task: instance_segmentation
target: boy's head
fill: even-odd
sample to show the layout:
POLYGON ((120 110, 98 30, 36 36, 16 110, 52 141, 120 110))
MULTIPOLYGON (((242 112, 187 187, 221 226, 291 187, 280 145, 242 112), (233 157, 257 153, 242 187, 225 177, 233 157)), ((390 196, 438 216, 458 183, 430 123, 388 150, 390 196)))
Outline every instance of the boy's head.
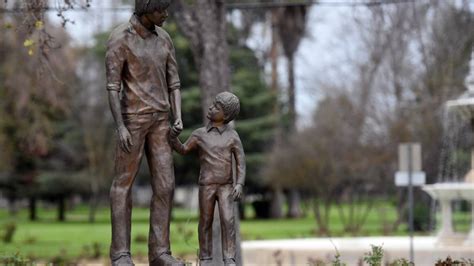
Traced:
POLYGON ((223 92, 216 95, 213 106, 211 106, 209 112, 208 117, 211 121, 214 119, 213 108, 215 107, 220 110, 215 111, 222 111, 223 115, 223 119, 226 124, 235 119, 239 113, 240 109, 240 102, 237 96, 229 92, 223 92))
POLYGON ((172 0, 135 0, 135 14, 139 17, 145 16, 157 26, 161 26, 168 16, 167 10, 172 0))

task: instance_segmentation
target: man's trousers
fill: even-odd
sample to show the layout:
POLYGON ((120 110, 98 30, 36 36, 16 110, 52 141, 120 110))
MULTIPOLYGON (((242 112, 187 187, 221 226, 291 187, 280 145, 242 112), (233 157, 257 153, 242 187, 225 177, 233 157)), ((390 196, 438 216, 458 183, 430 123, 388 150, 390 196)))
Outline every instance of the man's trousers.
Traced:
POLYGON ((143 154, 145 151, 151 175, 152 196, 150 207, 149 252, 149 262, 164 253, 171 254, 169 237, 171 212, 175 181, 171 147, 168 140, 170 128, 168 112, 154 112, 156 113, 133 115, 123 115, 124 123, 132 137, 133 145, 130 153, 123 151, 118 142, 116 147, 115 174, 110 193, 112 228, 112 242, 110 250, 110 254, 112 261, 123 255, 130 255, 131 227, 131 214, 132 204, 131 193, 133 184, 138 172, 143 154))

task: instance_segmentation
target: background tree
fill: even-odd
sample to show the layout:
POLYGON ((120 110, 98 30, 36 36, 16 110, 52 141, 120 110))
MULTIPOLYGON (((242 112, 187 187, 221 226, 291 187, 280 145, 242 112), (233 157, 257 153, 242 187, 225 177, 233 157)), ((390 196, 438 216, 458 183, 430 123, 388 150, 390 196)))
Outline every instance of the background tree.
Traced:
MULTIPOLYGON (((411 5, 379 6, 355 9, 349 25, 343 31, 341 39, 350 38, 357 50, 344 59, 345 65, 328 70, 327 77, 334 73, 345 78, 318 80, 317 87, 324 95, 316 110, 313 128, 307 129, 308 135, 296 135, 299 142, 313 143, 315 162, 309 165, 298 162, 284 166, 283 159, 273 158, 267 168, 275 167, 274 173, 268 173, 284 185, 285 181, 278 178, 279 173, 294 171, 304 177, 313 178, 328 190, 310 192, 317 198, 323 198, 323 205, 330 200, 351 206, 347 213, 340 212, 341 219, 346 222, 346 231, 353 233, 357 232, 371 206, 355 204, 359 201, 367 203, 367 195, 378 196, 390 200, 393 193, 398 193, 395 202, 400 214, 392 229, 396 229, 401 222, 405 221, 405 189, 397 189, 393 184, 393 174, 396 170, 396 152, 399 142, 417 141, 423 144, 423 166, 431 183, 442 173, 439 164, 442 160, 444 105, 446 100, 454 98, 465 90, 463 83, 472 48, 473 34, 464 34, 472 28, 472 15, 466 5, 456 5, 450 2, 425 5, 417 2, 411 5), (326 183, 330 179, 335 183, 326 183)), ((306 158, 310 152, 292 142, 288 153, 298 158, 306 158)), ((320 230, 324 233, 327 229, 321 214, 316 214, 320 230)), ((428 200, 426 195, 419 193, 420 200, 428 200)), ((305 178, 301 178, 302 184, 306 184, 305 178)), ((427 223, 427 214, 423 223, 427 223)))
POLYGON ((115 146, 114 129, 104 87, 105 82, 105 68, 103 68, 106 49, 104 44, 109 35, 108 31, 107 33, 98 33, 95 37, 95 45, 90 48, 83 48, 77 51, 80 59, 77 65, 77 70, 78 74, 81 78, 80 89, 75 90, 74 102, 72 104, 73 112, 71 119, 76 124, 77 140, 79 144, 77 149, 77 153, 82 154, 83 163, 83 167, 77 177, 87 183, 86 196, 89 200, 89 221, 94 222, 97 208, 101 198, 108 194, 113 173, 113 155, 115 146))
MULTIPOLYGON (((295 63, 294 65, 295 54, 301 41, 305 35, 306 21, 306 16, 308 8, 305 4, 300 5, 294 5, 285 7, 279 10, 277 14, 278 21, 277 26, 280 39, 284 54, 287 60, 287 73, 288 77, 287 100, 287 119, 288 117, 287 125, 284 124, 285 131, 290 134, 296 130, 296 119, 297 121, 296 109, 295 86, 295 63)), ((295 188, 290 188, 288 195, 288 212, 287 216, 292 218, 301 216, 301 205, 299 192, 295 188)))
MULTIPOLYGON (((44 16, 44 10, 36 8, 33 4, 44 5, 42 1, 28 2, 26 16, 19 13, 8 15, 3 12, 0 16, 0 20, 6 28, 1 41, 1 48, 2 58, 0 59, 2 82, 0 87, 2 96, 1 105, 3 115, 0 123, 1 127, 0 131, 2 143, 2 157, 9 158, 3 169, 4 175, 7 179, 5 183, 11 187, 26 186, 26 189, 16 189, 17 192, 26 192, 30 200, 30 219, 36 219, 36 202, 37 194, 34 188, 35 178, 39 173, 42 160, 46 158, 55 148, 56 144, 52 141, 57 131, 57 122, 64 121, 69 111, 69 101, 68 86, 64 81, 74 79, 74 70, 71 62, 72 58, 63 50, 58 49, 56 53, 50 53, 46 46, 50 48, 57 47, 60 41, 66 48, 68 44, 67 36, 62 29, 50 27, 47 28, 50 33, 56 35, 54 41, 51 34, 46 34, 46 27, 44 16), (28 27, 31 23, 35 27, 28 27)), ((22 3, 14 3, 18 6, 22 3)))

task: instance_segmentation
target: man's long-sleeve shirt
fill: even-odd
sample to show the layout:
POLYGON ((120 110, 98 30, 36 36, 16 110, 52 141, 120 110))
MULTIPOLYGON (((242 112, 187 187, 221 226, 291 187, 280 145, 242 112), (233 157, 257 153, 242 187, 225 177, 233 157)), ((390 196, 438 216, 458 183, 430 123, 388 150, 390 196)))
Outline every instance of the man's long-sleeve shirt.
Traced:
POLYGON ((172 144, 176 151, 182 154, 186 154, 193 150, 197 149, 199 153, 200 165, 199 185, 224 184, 233 184, 232 169, 232 156, 234 156, 236 163, 236 184, 244 185, 246 168, 245 161, 245 157, 241 141, 236 131, 227 125, 220 127, 209 126, 200 128, 194 131, 187 141, 183 144, 176 138, 171 140, 172 144))

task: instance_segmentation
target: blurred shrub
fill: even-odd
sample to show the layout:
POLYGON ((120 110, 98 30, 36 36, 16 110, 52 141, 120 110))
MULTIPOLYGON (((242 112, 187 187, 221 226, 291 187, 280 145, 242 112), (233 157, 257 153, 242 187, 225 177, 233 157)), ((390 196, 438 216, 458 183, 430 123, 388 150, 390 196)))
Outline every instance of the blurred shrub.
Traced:
POLYGON ((9 266, 25 266, 34 265, 28 259, 24 258, 18 253, 11 255, 0 256, 0 265, 9 266))
POLYGON ((371 245, 371 252, 365 254, 364 258, 364 262, 365 262, 371 266, 381 266, 384 253, 383 248, 384 247, 380 246, 371 245))
POLYGON ((427 208, 425 204, 421 203, 417 204, 415 204, 413 212, 414 226, 414 230, 417 231, 429 231, 430 227, 430 208, 427 208))
POLYGON ((177 229, 178 235, 182 236, 184 240, 184 242, 189 246, 193 246, 189 243, 192 239, 194 234, 194 230, 190 229, 186 227, 187 222, 185 223, 178 223, 177 225, 177 229))
POLYGON ((402 259, 398 259, 390 263, 389 266, 414 266, 415 264, 404 258, 400 258, 402 259))
POLYGON ((435 265, 438 266, 446 266, 461 265, 461 261, 454 260, 449 256, 444 260, 439 259, 436 263, 435 265))
POLYGON ((24 239, 23 243, 26 244, 33 244, 37 242, 37 238, 34 236, 28 236, 24 239))
POLYGON ((134 239, 134 242, 139 243, 147 243, 148 241, 148 237, 144 234, 137 234, 134 239))
POLYGON ((7 223, 2 226, 2 230, 4 231, 2 237, 2 241, 5 243, 11 243, 13 240, 14 235, 16 231, 17 227, 16 223, 12 222, 8 222, 10 223, 7 223))
POLYGON ((81 252, 80 257, 84 258, 93 259, 98 259, 102 257, 102 247, 100 243, 98 242, 94 242, 90 245, 84 245, 81 252))
POLYGON ((55 256, 50 259, 49 263, 53 265, 70 265, 74 264, 72 260, 67 256, 67 251, 64 249, 62 249, 59 254, 55 256))

